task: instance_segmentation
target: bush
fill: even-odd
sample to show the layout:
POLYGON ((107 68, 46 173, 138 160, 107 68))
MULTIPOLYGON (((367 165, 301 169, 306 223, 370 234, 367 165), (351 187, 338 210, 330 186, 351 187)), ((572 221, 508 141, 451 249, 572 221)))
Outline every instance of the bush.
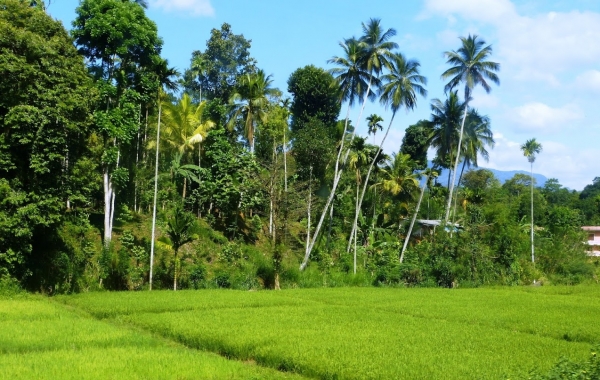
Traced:
POLYGON ((597 354, 600 349, 600 345, 596 345, 591 351, 591 354, 588 360, 582 363, 573 362, 565 358, 561 359, 547 375, 540 375, 533 371, 530 375, 530 380, 558 380, 562 379, 585 380, 596 380, 600 379, 600 359, 597 354))

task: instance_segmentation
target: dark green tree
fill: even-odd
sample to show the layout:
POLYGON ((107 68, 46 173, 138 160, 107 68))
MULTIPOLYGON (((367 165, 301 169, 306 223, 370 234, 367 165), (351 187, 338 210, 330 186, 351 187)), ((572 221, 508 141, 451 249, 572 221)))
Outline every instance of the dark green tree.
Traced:
POLYGON ((415 169, 420 170, 424 170, 427 166, 427 151, 429 147, 428 139, 429 141, 428 125, 429 125, 427 120, 421 120, 416 123, 406 128, 404 136, 402 140, 402 144, 400 149, 400 153, 410 155, 412 161, 416 164, 415 169))
POLYGON ((225 104, 229 101, 234 91, 240 76, 256 72, 256 60, 250 56, 251 40, 246 39, 242 34, 234 34, 230 24, 223 23, 220 29, 212 29, 210 37, 207 41, 204 52, 197 50, 192 53, 191 63, 192 67, 185 71, 183 82, 185 91, 191 94, 195 101, 200 101, 200 92, 202 92, 202 99, 212 100, 218 98, 225 104))
POLYGON ((0 276, 7 275, 13 276, 29 289, 48 291, 67 280, 62 277, 72 263, 59 257, 67 249, 57 232, 64 221, 68 202, 75 208, 86 207, 89 193, 81 173, 89 160, 86 141, 90 133, 90 109, 96 98, 96 94, 81 57, 73 46, 71 39, 61 23, 54 20, 41 9, 19 0, 5 0, 0 7, 0 103, 0 276))
POLYGON ((103 150, 101 160, 104 194, 104 242, 106 246, 111 242, 117 186, 126 182, 129 174, 127 169, 120 162, 123 151, 129 146, 139 127, 139 105, 141 97, 134 87, 132 80, 136 71, 143 67, 154 67, 162 45, 162 40, 158 37, 156 25, 146 17, 142 6, 134 2, 118 0, 83 0, 76 10, 77 16, 73 23, 72 34, 80 51, 87 59, 90 71, 96 78, 101 97, 94 115, 96 133, 102 138, 103 150))
POLYGON ((184 210, 182 204, 177 204, 170 217, 167 222, 167 231, 168 239, 161 238, 161 242, 172 250, 174 255, 174 277, 173 290, 177 291, 177 280, 179 265, 178 253, 180 248, 198 238, 197 234, 195 234, 196 220, 195 216, 184 210))
POLYGON ((311 118, 315 118, 321 121, 327 128, 331 128, 335 125, 340 111, 339 94, 338 88, 331 74, 320 68, 310 65, 298 69, 292 73, 288 81, 288 91, 292 96, 292 103, 290 109, 292 115, 291 131, 297 131, 303 128, 311 118))

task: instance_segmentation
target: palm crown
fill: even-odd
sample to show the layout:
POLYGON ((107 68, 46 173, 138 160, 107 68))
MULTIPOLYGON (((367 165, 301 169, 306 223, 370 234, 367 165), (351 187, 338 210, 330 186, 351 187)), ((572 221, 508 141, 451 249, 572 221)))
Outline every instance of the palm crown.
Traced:
POLYGON ((492 90, 486 79, 496 84, 499 84, 499 79, 495 72, 500 70, 500 64, 486 60, 492 53, 492 49, 491 45, 485 46, 485 42, 476 35, 470 35, 467 37, 460 37, 462 45, 457 51, 451 51, 443 53, 447 59, 447 63, 453 66, 442 74, 442 79, 450 79, 445 88, 446 92, 450 91, 457 87, 461 83, 465 83, 465 100, 468 101, 473 88, 477 85, 481 85, 488 94, 492 90))

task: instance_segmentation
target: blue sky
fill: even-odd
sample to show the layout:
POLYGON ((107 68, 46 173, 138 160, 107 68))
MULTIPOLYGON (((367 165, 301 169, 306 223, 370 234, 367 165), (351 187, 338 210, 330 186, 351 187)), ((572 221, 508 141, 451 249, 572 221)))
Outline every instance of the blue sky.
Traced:
MULTIPOLYGON (((379 0, 364 1, 348 0, 262 0, 256 1, 232 0, 149 0, 148 16, 157 23, 160 36, 164 39, 163 56, 182 72, 188 66, 192 50, 204 50, 212 28, 219 28, 224 21, 232 25, 233 32, 252 40, 251 54, 258 62, 258 66, 273 76, 275 86, 285 91, 289 75, 298 68, 310 64, 328 69, 327 59, 343 53, 338 45, 342 39, 361 35, 361 24, 371 18, 380 18, 384 27, 397 29, 396 41, 402 54, 420 61, 422 74, 428 78, 428 98, 420 100, 414 112, 398 114, 384 147, 388 154, 399 149, 405 127, 429 116, 431 98, 445 99, 440 75, 447 67, 442 52, 459 48, 459 37, 472 33, 479 35, 495 49, 491 60, 501 63, 500 86, 494 86, 489 95, 480 90, 475 92, 473 104, 481 113, 490 116, 497 146, 491 151, 489 164, 480 159, 480 165, 501 170, 529 170, 529 164, 519 149, 520 144, 533 137, 542 143, 544 149, 534 164, 534 170, 550 178, 558 178, 562 185, 580 190, 600 174, 600 17, 600 0, 538 0, 520 1, 498 0, 409 0, 405 1, 379 0)), ((53 0, 47 11, 70 28, 78 2, 74 0, 53 0)), ((359 133, 366 135, 364 118, 373 112, 382 115, 386 125, 392 113, 378 104, 368 104, 360 123, 359 133)), ((352 109, 353 124, 357 124, 359 108, 352 109)))

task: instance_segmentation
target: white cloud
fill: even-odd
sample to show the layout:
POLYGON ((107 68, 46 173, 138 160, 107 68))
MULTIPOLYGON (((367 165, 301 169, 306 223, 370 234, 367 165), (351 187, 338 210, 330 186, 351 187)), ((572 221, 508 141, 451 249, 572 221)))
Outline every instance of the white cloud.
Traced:
POLYGON ((179 12, 184 12, 189 15, 194 16, 214 16, 215 12, 209 0, 150 0, 150 6, 154 8, 161 8, 168 12, 172 11, 179 12))
MULTIPOLYGON (((591 183, 595 175, 597 151, 573 149, 561 143, 550 141, 541 141, 543 150, 537 157, 532 170, 549 178, 557 178, 562 185, 573 189, 582 190, 586 185, 591 183)), ((481 165, 498 170, 520 170, 529 171, 530 167, 520 148, 521 144, 510 140, 499 133, 495 133, 496 146, 490 153, 490 162, 481 165)))
POLYGON ((519 15, 511 2, 507 0, 481 0, 477 1, 463 0, 426 0, 424 15, 441 15, 447 19, 451 16, 456 15, 470 21, 488 24, 496 27, 498 41, 493 43, 497 58, 508 71, 517 79, 546 82, 554 86, 558 85, 558 75, 569 70, 595 65, 600 61, 600 45, 596 42, 600 34, 600 13, 575 11, 569 12, 555 12, 541 13, 532 17, 519 15))
POLYGON ((514 108, 512 117, 519 126, 519 130, 542 132, 548 133, 568 126, 569 122, 575 121, 583 118, 583 112, 576 106, 571 104, 557 108, 553 108, 541 102, 532 102, 519 107, 514 108))
POLYGON ((473 100, 469 104, 470 107, 485 109, 496 108, 499 104, 499 100, 496 96, 482 92, 477 94, 473 96, 473 100))
POLYGON ((451 1, 443 0, 425 0, 425 11, 423 17, 433 14, 441 14, 453 21, 452 14, 458 14, 469 19, 476 19, 488 22, 493 22, 500 18, 513 15, 515 13, 513 4, 507 0, 479 0, 475 1, 469 0, 455 0, 451 1))
POLYGON ((533 79, 548 78, 572 69, 591 64, 595 65, 600 59, 600 45, 596 42, 600 32, 600 14, 589 12, 579 12, 559 13, 551 12, 533 17, 526 17, 516 16, 510 20, 505 20, 498 24, 500 40, 499 47, 499 56, 505 60, 506 65, 517 67, 521 67, 520 77, 524 79, 533 75, 533 79))
POLYGON ((576 78, 575 83, 578 88, 585 90, 589 90, 593 92, 600 92, 600 71, 596 70, 590 70, 581 74, 576 78))

